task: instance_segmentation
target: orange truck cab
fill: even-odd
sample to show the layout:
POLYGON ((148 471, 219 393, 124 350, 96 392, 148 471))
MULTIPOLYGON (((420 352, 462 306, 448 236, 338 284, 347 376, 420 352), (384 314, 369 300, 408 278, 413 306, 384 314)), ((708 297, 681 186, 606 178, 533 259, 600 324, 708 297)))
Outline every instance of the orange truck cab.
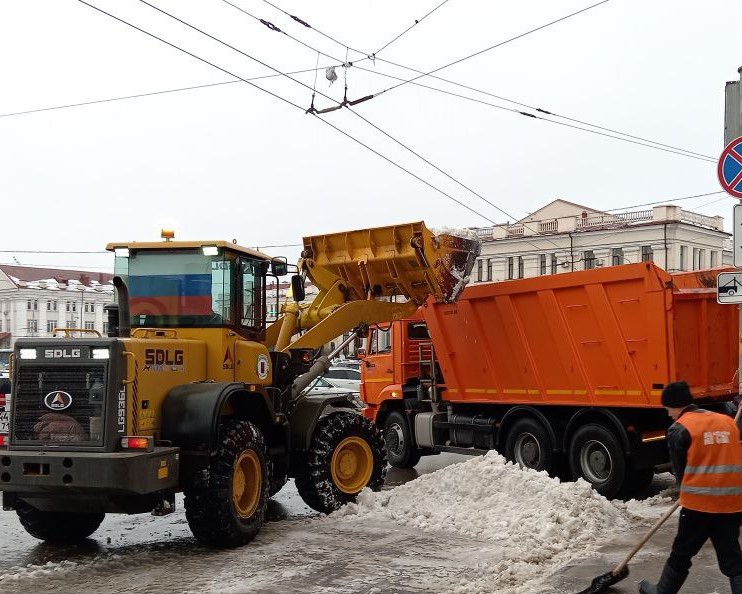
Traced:
POLYGON ((384 430, 389 462, 398 467, 413 467, 421 456, 446 451, 475 453, 495 449, 521 465, 564 477, 584 478, 606 497, 627 496, 648 486, 656 468, 669 462, 664 434, 671 421, 659 402, 662 389, 670 381, 687 380, 698 404, 721 411, 738 392, 739 323, 738 308, 716 303, 716 271, 669 274, 651 263, 636 264, 495 283, 480 283, 466 288, 456 304, 428 303, 418 310, 418 317, 372 328, 362 367, 361 397, 367 405, 364 414, 384 430))

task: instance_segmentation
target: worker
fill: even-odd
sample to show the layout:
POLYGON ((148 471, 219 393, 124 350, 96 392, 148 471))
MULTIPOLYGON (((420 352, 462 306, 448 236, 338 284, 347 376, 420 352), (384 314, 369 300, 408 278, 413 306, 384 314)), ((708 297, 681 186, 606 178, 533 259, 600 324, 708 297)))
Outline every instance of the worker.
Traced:
POLYGON ((694 405, 690 388, 685 381, 669 383, 662 392, 662 403, 671 418, 675 421, 668 430, 667 437, 673 471, 680 485, 680 515, 678 529, 671 552, 657 585, 642 579, 638 591, 643 594, 674 594, 679 591, 687 576, 694 557, 709 538, 713 543, 721 571, 729 578, 733 594, 742 594, 742 553, 739 542, 740 524, 742 520, 742 451, 739 431, 733 419, 726 415, 703 410, 694 405))

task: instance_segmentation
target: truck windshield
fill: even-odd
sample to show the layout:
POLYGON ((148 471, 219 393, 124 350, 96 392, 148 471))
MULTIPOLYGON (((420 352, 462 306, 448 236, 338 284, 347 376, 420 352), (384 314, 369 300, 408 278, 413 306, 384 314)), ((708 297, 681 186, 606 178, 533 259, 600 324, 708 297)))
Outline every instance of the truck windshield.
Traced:
POLYGON ((264 322, 264 307, 262 261, 222 250, 216 255, 204 255, 202 250, 132 250, 129 257, 116 257, 115 273, 124 279, 129 289, 131 327, 201 327, 238 326, 259 330, 264 322))

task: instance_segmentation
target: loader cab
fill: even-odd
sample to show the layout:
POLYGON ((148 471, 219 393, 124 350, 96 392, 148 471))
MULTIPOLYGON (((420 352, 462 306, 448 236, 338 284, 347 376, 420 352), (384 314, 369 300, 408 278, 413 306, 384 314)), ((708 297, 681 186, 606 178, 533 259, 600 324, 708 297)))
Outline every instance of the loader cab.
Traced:
POLYGON ((137 244, 115 247, 115 274, 123 279, 128 287, 131 328, 228 328, 248 340, 260 340, 264 334, 266 319, 266 276, 271 273, 271 261, 268 256, 257 251, 224 242, 201 244, 189 242, 159 242, 155 244, 137 244))

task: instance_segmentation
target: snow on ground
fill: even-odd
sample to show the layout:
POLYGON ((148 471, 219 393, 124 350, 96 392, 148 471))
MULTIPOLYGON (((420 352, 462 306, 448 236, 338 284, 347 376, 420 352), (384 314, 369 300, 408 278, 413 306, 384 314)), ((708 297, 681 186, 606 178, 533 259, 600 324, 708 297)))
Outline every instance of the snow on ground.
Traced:
POLYGON ((636 519, 657 517, 656 506, 668 502, 659 496, 643 502, 611 502, 599 495, 584 481, 563 483, 542 472, 518 468, 494 451, 484 456, 451 466, 385 492, 364 491, 356 504, 350 504, 335 513, 334 517, 356 517, 360 521, 388 518, 402 525, 426 531, 452 532, 492 543, 490 562, 476 567, 476 580, 466 584, 451 584, 452 590, 458 592, 509 592, 525 592, 527 587, 539 592, 544 575, 558 568, 575 555, 590 554, 611 532, 626 530, 636 519))
MULTIPOLYGON (((0 573, 0 592, 27 592, 112 591, 147 593, 193 592, 281 594, 299 591, 316 594, 362 593, 397 593, 520 594, 558 592, 549 579, 572 559, 585 559, 619 532, 627 533, 661 515, 670 500, 659 495, 640 502, 610 502, 593 492, 586 482, 562 483, 536 471, 522 470, 493 452, 442 469, 381 493, 363 492, 357 504, 351 504, 329 516, 308 516, 306 508, 297 515, 289 511, 287 520, 268 522, 254 542, 237 550, 217 551, 199 546, 189 534, 182 509, 166 518, 109 516, 94 538, 77 553, 69 548, 60 558, 55 549, 38 543, 26 559, 17 558, 13 566, 0 573)), ((272 520, 283 518, 282 511, 297 509, 298 495, 291 483, 278 495, 272 520)), ((15 543, 32 541, 14 522, 2 529, 15 543)), ((0 554, 20 555, 19 547, 1 541, 0 554)))

